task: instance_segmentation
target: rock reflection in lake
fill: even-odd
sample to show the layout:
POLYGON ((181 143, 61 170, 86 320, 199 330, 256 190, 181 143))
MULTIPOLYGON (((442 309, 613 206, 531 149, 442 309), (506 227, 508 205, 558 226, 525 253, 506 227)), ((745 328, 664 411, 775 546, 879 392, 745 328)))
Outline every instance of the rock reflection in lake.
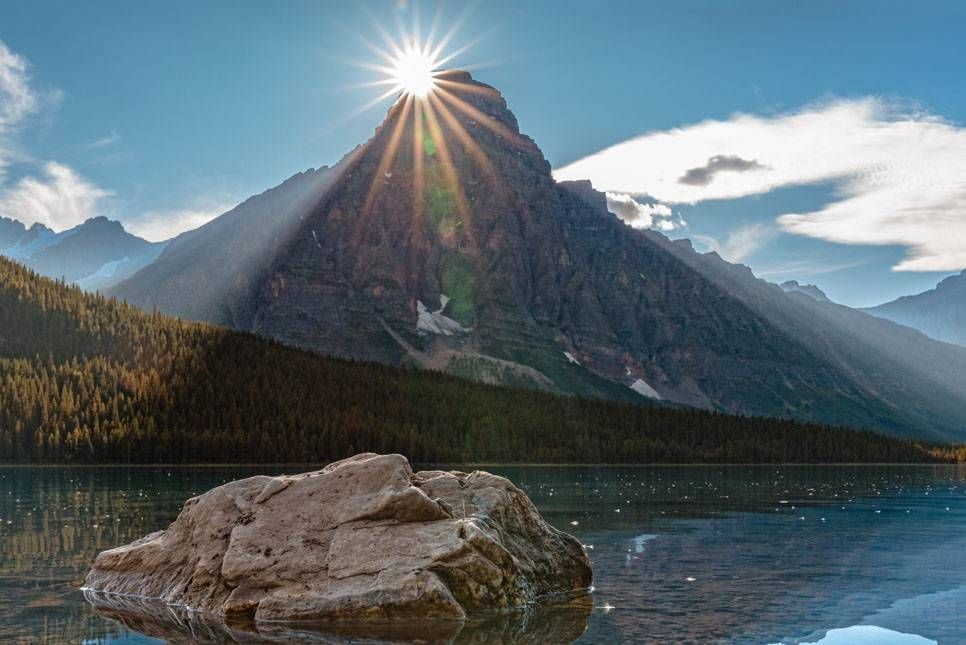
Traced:
POLYGON ((176 644, 183 643, 303 642, 312 643, 408 643, 476 645, 509 643, 568 643, 577 640, 586 630, 593 607, 591 595, 583 594, 564 600, 505 613, 496 613, 460 621, 423 621, 419 623, 277 623, 246 621, 225 623, 217 616, 167 604, 157 600, 87 591, 83 595, 98 615, 121 623, 131 630, 176 644))

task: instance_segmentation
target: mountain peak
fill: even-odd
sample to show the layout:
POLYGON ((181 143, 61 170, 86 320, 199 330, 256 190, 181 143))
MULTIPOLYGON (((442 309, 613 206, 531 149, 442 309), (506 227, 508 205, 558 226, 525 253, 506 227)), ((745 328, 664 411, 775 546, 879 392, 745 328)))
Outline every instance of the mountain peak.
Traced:
POLYGON ((479 109, 486 115, 496 119, 519 134, 519 125, 515 116, 508 108, 505 98, 496 88, 485 83, 475 80, 469 72, 458 70, 447 70, 436 75, 437 88, 440 94, 450 93, 458 97, 470 105, 479 109))
POLYGON ((36 222, 29 227, 27 231, 35 234, 43 232, 54 232, 50 228, 40 222, 36 222))
POLYGON ((786 293, 795 292, 804 294, 819 302, 831 302, 825 293, 815 285, 809 284, 801 284, 796 280, 790 280, 779 285, 786 293))
POLYGON ((966 284, 966 268, 958 274, 950 276, 942 280, 938 283, 936 288, 937 290, 954 288, 962 284, 966 284))
POLYGON ((89 218, 75 228, 75 230, 90 230, 105 233, 126 233, 125 229, 119 221, 110 219, 105 216, 102 215, 89 218))

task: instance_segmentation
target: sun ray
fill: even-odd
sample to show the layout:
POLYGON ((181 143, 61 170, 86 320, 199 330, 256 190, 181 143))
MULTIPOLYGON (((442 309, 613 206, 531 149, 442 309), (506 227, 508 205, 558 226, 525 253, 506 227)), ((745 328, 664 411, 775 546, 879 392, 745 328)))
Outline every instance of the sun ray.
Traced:
POLYGON ((517 134, 495 119, 484 113, 441 86, 442 85, 451 83, 457 87, 462 88, 468 85, 453 82, 445 83, 442 79, 438 79, 437 95, 452 107, 462 112, 505 139, 513 145, 522 146, 524 142, 517 134))
POLYGON ((488 181, 499 189, 501 185, 495 181, 496 175, 493 165, 483 150, 440 99, 434 95, 427 97, 437 113, 438 112, 449 129, 463 145, 481 168, 488 181))
POLYGON ((499 92, 491 87, 483 85, 477 85, 453 80, 447 77, 445 72, 437 76, 437 89, 440 91, 447 87, 454 91, 464 92, 492 97, 499 97, 499 92))
POLYGON ((353 119, 374 108, 390 97, 398 93, 400 91, 396 85, 391 88, 370 101, 357 108, 344 117, 330 124, 321 130, 320 135, 326 135, 338 129, 353 119))
POLYGON ((367 221, 377 198, 386 179, 386 174, 396 157, 396 152, 399 148, 399 143, 406 128, 406 124, 413 101, 412 97, 403 97, 403 105, 399 107, 400 113, 396 118, 396 122, 389 137, 389 142, 380 160, 364 203, 359 218, 363 224, 367 221))
POLYGON ((414 223, 413 232, 419 230, 425 202, 425 181, 423 139, 424 135, 423 126, 423 101, 416 100, 414 109, 412 151, 413 161, 413 207, 414 223))
POLYGON ((451 156, 448 145, 441 129, 434 110, 432 104, 426 101, 423 106, 428 128, 435 145, 444 177, 449 189, 452 193, 454 202, 460 221, 460 227, 473 249, 477 247, 474 232, 471 225, 470 208, 461 184, 458 172, 451 156))

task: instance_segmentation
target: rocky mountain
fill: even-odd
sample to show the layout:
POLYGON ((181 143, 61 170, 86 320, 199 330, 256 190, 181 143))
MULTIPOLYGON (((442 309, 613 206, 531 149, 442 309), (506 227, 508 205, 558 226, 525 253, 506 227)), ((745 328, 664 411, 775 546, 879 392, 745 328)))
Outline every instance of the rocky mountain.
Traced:
POLYGON ((816 357, 845 375, 864 392, 875 397, 887 407, 895 427, 916 428, 918 434, 936 439, 962 441, 966 415, 966 350, 935 341, 914 330, 842 305, 816 299, 812 294, 794 290, 786 292, 784 288, 756 277, 748 267, 726 262, 715 253, 698 254, 687 240, 672 241, 653 230, 643 234, 669 251, 792 338, 807 346, 816 357))
POLYGON ((819 302, 823 302, 830 303, 831 301, 823 291, 815 285, 807 284, 801 284, 795 280, 789 280, 779 285, 786 293, 791 292, 795 292, 804 294, 819 302))
POLYGON ((897 300, 864 310, 872 315, 914 328, 935 339, 966 347, 966 269, 959 274, 944 279, 934 289, 915 295, 902 297, 897 300))
POLYGON ((103 217, 94 217, 75 227, 58 233, 38 223, 28 228, 16 220, 0 217, 0 254, 24 264, 44 276, 66 280, 91 291, 102 290, 132 275, 155 260, 164 248, 165 243, 152 243, 128 233, 120 223, 103 217))
POLYGON ((444 75, 426 103, 400 98, 373 137, 305 191, 294 189, 308 179, 301 175, 252 200, 171 246, 155 263, 111 291, 140 306, 222 323, 325 354, 438 369, 490 382, 522 384, 565 393, 674 402, 709 409, 875 428, 896 433, 938 436, 931 425, 897 412, 897 405, 856 377, 855 370, 772 320, 764 311, 733 293, 664 244, 623 224, 607 210, 605 197, 585 182, 556 183, 537 144, 521 133, 501 94, 460 71, 444 75), (239 239, 259 249, 256 260, 233 261, 239 239), (219 273, 208 258, 214 256, 228 259, 219 273), (224 239, 213 231, 222 225, 229 231, 224 239))

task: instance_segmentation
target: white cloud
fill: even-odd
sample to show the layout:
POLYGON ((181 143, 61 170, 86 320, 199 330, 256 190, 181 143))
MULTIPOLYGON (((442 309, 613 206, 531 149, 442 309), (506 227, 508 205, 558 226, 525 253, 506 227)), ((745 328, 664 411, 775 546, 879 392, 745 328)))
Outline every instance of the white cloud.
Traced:
POLYGON ((12 51, 0 40, 0 215, 12 217, 28 225, 40 223, 56 230, 72 227, 99 213, 105 198, 112 196, 111 192, 97 186, 66 165, 52 161, 45 162, 31 174, 25 175, 11 185, 3 183, 7 168, 12 162, 22 162, 30 158, 19 152, 14 142, 29 115, 37 110, 42 102, 41 97, 31 85, 27 60, 12 51))
POLYGON ((706 246, 709 251, 714 251, 728 262, 742 262, 758 250, 766 245, 779 234, 772 225, 760 223, 754 223, 737 228, 730 232, 723 242, 714 237, 702 235, 694 235, 694 240, 706 246))
POLYGON ((228 202, 222 202, 189 208, 148 212, 135 218, 124 221, 125 228, 132 233, 150 241, 163 241, 174 237, 183 232, 200 227, 209 221, 231 209, 236 204, 228 202))
POLYGON ((44 167, 42 177, 28 176, 22 178, 12 186, 0 191, 0 214, 15 218, 26 224, 41 223, 55 230, 62 230, 76 225, 98 214, 104 199, 114 195, 109 191, 101 188, 83 178, 71 168, 56 162, 48 162, 44 167))
POLYGON ((608 210, 629 225, 638 228, 656 228, 663 231, 670 231, 682 227, 686 224, 680 217, 676 217, 670 207, 665 204, 657 203, 642 203, 630 195, 608 192, 606 196, 608 210))
POLYGON ((780 214, 776 222, 787 232, 848 244, 905 246, 908 254, 894 269, 922 271, 958 270, 966 267, 966 129, 913 107, 877 98, 839 100, 806 107, 796 112, 768 117, 739 114, 727 120, 713 120, 660 132, 649 133, 611 147, 560 169, 554 174, 561 180, 590 179, 598 189, 628 194, 646 194, 666 204, 692 204, 711 199, 731 199, 769 192, 782 187, 834 182, 837 189, 834 201, 814 212, 780 214))
MULTIPOLYGON (((53 161, 45 162, 13 183, 4 182, 6 168, 13 162, 29 162, 24 165, 34 166, 38 163, 17 150, 12 141, 26 124, 25 119, 43 105, 48 106, 61 95, 55 90, 40 94, 31 86, 28 61, 12 51, 0 40, 0 215, 14 218, 28 225, 39 223, 58 231, 73 227, 94 216, 102 214, 114 193, 98 186, 67 165, 53 161)), ((227 199, 202 201, 192 208, 148 212, 124 221, 124 228, 149 240, 160 241, 202 225, 233 206, 227 199)), ((101 150, 109 148, 120 141, 120 133, 111 129, 106 135, 78 147, 84 150, 101 150)))
POLYGON ((30 86, 26 60, 12 51, 0 40, 0 132, 18 123, 36 107, 37 99, 30 86))
POLYGON ((10 51, 4 43, 0 40, 0 181, 4 178, 6 169, 16 155, 11 141, 11 137, 17 125, 36 108, 38 102, 37 97, 30 87, 26 60, 10 51))

